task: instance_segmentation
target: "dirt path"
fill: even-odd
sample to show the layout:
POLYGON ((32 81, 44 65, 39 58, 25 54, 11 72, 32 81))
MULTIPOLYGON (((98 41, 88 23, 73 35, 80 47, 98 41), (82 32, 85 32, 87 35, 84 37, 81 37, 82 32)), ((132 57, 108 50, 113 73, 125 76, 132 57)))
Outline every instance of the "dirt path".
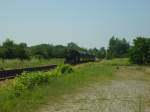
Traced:
MULTIPOLYGON (((121 80, 118 79, 114 80, 108 81, 103 84, 97 83, 91 85, 91 86, 83 88, 80 93, 74 94, 76 95, 63 96, 63 97, 65 100, 61 102, 56 102, 52 104, 48 104, 43 107, 40 111, 41 112, 150 112, 150 81, 142 80, 141 80, 134 78, 135 79, 121 80)), ((133 75, 137 75, 142 76, 139 71, 138 73, 133 75)))

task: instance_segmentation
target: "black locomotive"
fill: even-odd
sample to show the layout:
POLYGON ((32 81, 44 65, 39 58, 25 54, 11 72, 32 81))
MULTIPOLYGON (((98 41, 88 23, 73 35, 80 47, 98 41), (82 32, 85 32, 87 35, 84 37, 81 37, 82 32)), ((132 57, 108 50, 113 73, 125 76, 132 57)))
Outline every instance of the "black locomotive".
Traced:
POLYGON ((73 50, 69 50, 66 55, 65 59, 65 63, 72 64, 76 64, 80 63, 89 62, 95 61, 95 55, 93 55, 87 52, 83 51, 73 50))

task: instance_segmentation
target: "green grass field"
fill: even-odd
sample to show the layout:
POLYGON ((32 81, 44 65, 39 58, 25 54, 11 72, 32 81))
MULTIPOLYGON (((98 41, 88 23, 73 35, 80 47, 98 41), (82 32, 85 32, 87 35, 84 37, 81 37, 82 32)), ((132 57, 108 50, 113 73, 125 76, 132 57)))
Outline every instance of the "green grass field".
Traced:
MULTIPOLYGON (((94 62, 83 64, 78 65, 74 66, 73 67, 74 72, 66 74, 60 77, 56 78, 52 80, 48 83, 46 83, 36 86, 32 89, 27 90, 25 91, 20 95, 16 97, 17 96, 13 96, 13 91, 11 91, 12 88, 10 87, 9 89, 9 85, 12 84, 13 80, 10 80, 0 83, 1 84, 0 89, 0 112, 32 112, 39 108, 40 106, 40 105, 44 104, 47 102, 52 102, 60 100, 62 95, 71 94, 75 93, 80 90, 79 89, 92 83, 99 82, 103 83, 104 81, 108 80, 112 80, 114 77, 114 73, 116 70, 116 66, 125 65, 129 65, 128 61, 127 59, 119 60, 121 59, 117 59, 113 60, 106 60, 99 62, 94 62)), ((42 75, 47 74, 44 72, 40 72, 42 75)), ((37 74, 35 73, 34 73, 35 75, 37 74)))
POLYGON ((64 63, 64 59, 58 59, 60 58, 56 59, 58 58, 54 59, 50 59, 48 60, 42 59, 38 59, 24 60, 22 61, 18 59, 8 60, 0 60, 0 70, 5 69, 11 69, 18 68, 31 67, 43 65, 54 64, 60 64, 64 63))

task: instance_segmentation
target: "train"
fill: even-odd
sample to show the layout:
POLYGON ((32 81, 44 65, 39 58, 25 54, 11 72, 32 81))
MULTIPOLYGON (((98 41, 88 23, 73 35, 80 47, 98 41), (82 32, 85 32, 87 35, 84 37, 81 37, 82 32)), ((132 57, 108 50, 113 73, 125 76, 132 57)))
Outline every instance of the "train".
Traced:
POLYGON ((65 62, 63 63, 70 64, 76 64, 88 62, 94 62, 96 60, 96 56, 90 53, 85 51, 73 50, 69 50, 66 55, 65 58, 65 62))
MULTIPOLYGON (((96 59, 95 55, 88 53, 90 52, 75 50, 68 50, 66 54, 64 63, 67 64, 76 64, 88 62, 94 62, 96 59)), ((22 75, 20 74, 24 71, 30 72, 37 71, 43 71, 53 69, 57 67, 57 65, 45 65, 45 66, 29 67, 20 69, 4 70, 0 71, 0 80, 4 80, 6 79, 13 78, 18 75, 22 75)))

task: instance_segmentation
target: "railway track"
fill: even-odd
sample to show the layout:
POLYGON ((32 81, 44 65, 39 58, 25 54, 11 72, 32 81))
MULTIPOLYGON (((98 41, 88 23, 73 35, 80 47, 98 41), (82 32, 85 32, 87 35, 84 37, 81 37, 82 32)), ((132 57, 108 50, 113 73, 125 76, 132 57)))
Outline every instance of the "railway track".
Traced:
POLYGON ((54 64, 52 65, 47 65, 34 67, 30 67, 18 69, 16 69, 4 70, 0 71, 0 80, 3 80, 13 78, 17 76, 17 75, 21 75, 21 73, 25 71, 28 72, 41 71, 45 71, 53 69, 57 67, 58 66, 54 64))

